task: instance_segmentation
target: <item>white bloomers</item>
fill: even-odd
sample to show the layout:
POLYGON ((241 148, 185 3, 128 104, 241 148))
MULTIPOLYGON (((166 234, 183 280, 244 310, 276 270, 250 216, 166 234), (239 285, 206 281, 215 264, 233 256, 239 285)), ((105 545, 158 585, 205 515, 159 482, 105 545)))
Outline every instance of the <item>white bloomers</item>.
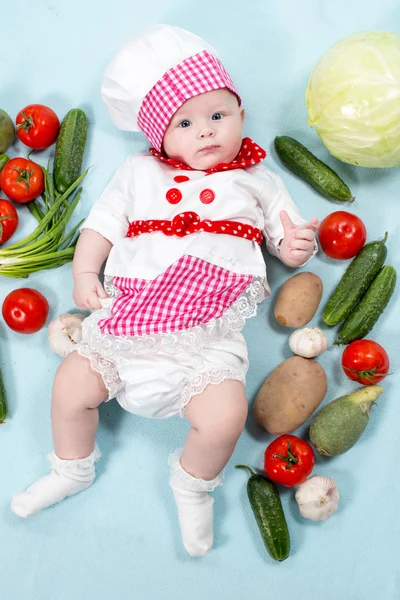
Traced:
POLYGON ((116 398, 121 407, 134 414, 151 418, 168 418, 176 415, 185 416, 184 411, 185 407, 193 396, 202 392, 208 384, 218 384, 227 379, 239 380, 244 384, 248 368, 248 359, 246 343, 240 331, 233 329, 222 338, 210 340, 195 350, 185 350, 179 345, 175 347, 175 351, 166 351, 151 343, 150 336, 147 349, 144 342, 139 350, 136 344, 134 350, 126 336, 114 336, 100 333, 97 322, 105 316, 106 308, 93 312, 83 323, 83 339, 73 348, 81 355, 89 358, 92 368, 101 374, 109 394, 108 399, 116 398))

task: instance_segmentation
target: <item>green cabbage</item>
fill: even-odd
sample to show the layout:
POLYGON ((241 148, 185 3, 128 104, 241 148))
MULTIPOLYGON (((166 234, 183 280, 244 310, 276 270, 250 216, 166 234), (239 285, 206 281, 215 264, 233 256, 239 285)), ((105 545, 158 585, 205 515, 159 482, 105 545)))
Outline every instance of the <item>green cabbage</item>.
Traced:
POLYGON ((332 155, 345 162, 364 167, 391 167, 400 165, 400 39, 395 33, 383 31, 366 31, 346 36, 331 47, 314 68, 306 92, 306 101, 310 126, 314 126, 318 134, 332 155))

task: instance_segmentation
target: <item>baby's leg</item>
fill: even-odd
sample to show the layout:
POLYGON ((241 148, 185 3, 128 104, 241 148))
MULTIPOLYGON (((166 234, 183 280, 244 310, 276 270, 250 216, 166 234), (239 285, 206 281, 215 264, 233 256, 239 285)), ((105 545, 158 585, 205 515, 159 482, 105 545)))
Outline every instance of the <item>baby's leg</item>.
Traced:
POLYGON ((101 454, 95 446, 95 439, 98 423, 98 406, 107 398, 108 394, 100 374, 91 369, 89 360, 74 352, 64 359, 56 374, 52 397, 52 428, 55 453, 48 456, 52 470, 50 474, 39 479, 24 492, 14 495, 11 507, 14 512, 22 517, 27 517, 37 512, 85 489, 91 485, 95 476, 94 464, 101 454))
POLYGON ((192 426, 187 437, 181 457, 173 457, 171 462, 172 472, 170 483, 177 504, 183 543, 189 554, 196 556, 205 554, 211 549, 213 542, 213 499, 209 494, 223 479, 218 476, 228 461, 243 430, 247 416, 248 408, 244 387, 242 383, 232 380, 227 380, 218 385, 208 385, 202 394, 194 396, 186 407, 186 415, 192 426))

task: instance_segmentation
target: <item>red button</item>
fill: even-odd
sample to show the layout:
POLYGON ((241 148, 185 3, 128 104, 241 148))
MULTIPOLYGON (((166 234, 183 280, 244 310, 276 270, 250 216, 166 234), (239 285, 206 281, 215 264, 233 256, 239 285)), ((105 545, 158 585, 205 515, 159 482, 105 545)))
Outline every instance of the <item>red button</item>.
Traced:
POLYGON ((179 203, 182 198, 182 194, 179 190, 175 188, 172 188, 168 190, 166 194, 166 198, 171 204, 175 204, 179 203))
POLYGON ((185 182, 190 180, 189 177, 188 177, 184 175, 179 175, 174 177, 174 181, 177 183, 180 183, 185 182))
POLYGON ((209 189, 205 189, 201 191, 200 195, 200 199, 202 203, 207 204, 211 203, 215 198, 215 194, 213 190, 209 189))

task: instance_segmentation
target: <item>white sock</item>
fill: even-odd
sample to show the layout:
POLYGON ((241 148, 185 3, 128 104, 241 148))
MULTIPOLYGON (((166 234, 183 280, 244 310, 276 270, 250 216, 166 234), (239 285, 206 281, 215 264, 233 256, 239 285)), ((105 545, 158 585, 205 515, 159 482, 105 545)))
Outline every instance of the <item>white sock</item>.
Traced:
POLYGON ((81 459, 69 460, 63 460, 53 453, 47 456, 48 461, 52 469, 50 474, 39 479, 26 489, 25 492, 15 494, 12 499, 11 508, 14 513, 21 517, 25 518, 41 510, 57 503, 66 498, 82 491, 87 488, 93 483, 95 476, 95 469, 94 465, 101 455, 96 443, 94 450, 89 457, 81 459))
POLYGON ((169 457, 171 472, 170 484, 178 510, 178 515, 183 545, 190 556, 201 556, 207 554, 213 546, 213 508, 214 500, 207 491, 212 491, 216 486, 222 484, 223 476, 221 475, 210 481, 193 477, 184 470, 180 463, 180 449, 169 457))

